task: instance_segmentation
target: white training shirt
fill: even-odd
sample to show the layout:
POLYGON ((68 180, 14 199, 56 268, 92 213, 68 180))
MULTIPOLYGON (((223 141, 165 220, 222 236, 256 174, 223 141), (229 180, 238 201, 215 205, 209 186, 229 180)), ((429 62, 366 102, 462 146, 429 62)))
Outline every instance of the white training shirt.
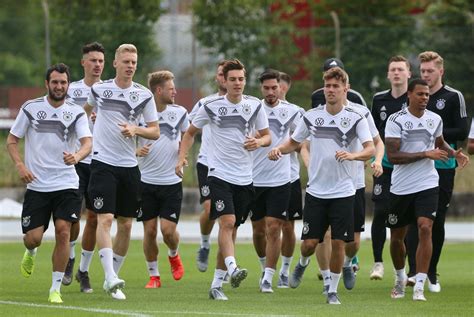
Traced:
POLYGON ((309 181, 308 186, 306 191, 313 196, 322 199, 327 199, 348 197, 355 194, 355 185, 354 181, 357 167, 354 161, 348 161, 338 162, 335 157, 336 151, 341 150, 347 151, 352 153, 357 152, 357 148, 358 142, 363 143, 373 140, 369 130, 367 120, 362 115, 348 107, 344 107, 340 112, 335 115, 328 113, 325 104, 306 112, 292 136, 294 140, 301 143, 310 137, 310 146, 309 181))
POLYGON ((118 87, 113 79, 94 84, 91 89, 91 93, 88 98, 88 104, 97 108, 97 115, 94 127, 93 150, 93 159, 113 166, 122 167, 132 167, 137 166, 135 138, 125 138, 121 133, 121 128, 119 124, 129 123, 134 125, 138 124, 137 119, 140 115, 143 115, 144 121, 148 123, 157 121, 156 107, 152 93, 145 87, 133 81, 131 86, 125 89, 118 87))
POLYGON ((76 140, 86 137, 91 137, 86 114, 81 107, 67 100, 58 109, 50 105, 46 96, 40 98, 27 101, 22 107, 10 131, 11 134, 19 138, 25 137, 25 165, 36 178, 30 183, 26 185, 28 189, 41 192, 50 192, 67 189, 78 189, 79 181, 74 165, 65 165, 63 158, 63 152, 75 153, 76 140))
MULTIPOLYGON (((410 153, 429 151, 434 149, 436 138, 442 135, 443 125, 441 117, 433 112, 426 110, 421 118, 412 115, 407 108, 391 115, 387 121, 385 132, 385 138, 396 138, 400 139, 400 151, 410 153)), ((407 164, 394 164, 394 168, 392 174, 390 192, 399 195, 406 195, 437 187, 438 185, 439 177, 434 165, 434 160, 426 158, 415 162, 407 164)))
MULTIPOLYGON (((372 139, 379 135, 379 133, 372 116, 370 110, 365 106, 349 101, 346 107, 351 107, 354 111, 358 112, 367 119, 369 129, 372 139)), ((362 161, 356 161, 357 169, 356 180, 356 189, 365 188, 365 163, 362 161)), ((362 143, 358 142, 357 151, 362 151, 363 149, 362 143)))
POLYGON ((474 118, 472 118, 471 126, 470 131, 468 138, 470 139, 474 139, 474 118))
MULTIPOLYGON (((83 107, 87 102, 88 97, 91 91, 91 87, 86 85, 83 79, 70 83, 68 91, 67 96, 72 102, 79 106, 83 107)), ((81 163, 90 164, 92 159, 92 151, 88 156, 81 161, 81 163)), ((92 133, 93 131, 93 121, 88 119, 89 124, 89 128, 92 133)), ((81 145, 78 140, 76 144, 76 149, 79 149, 81 145)))
MULTIPOLYGON (((174 105, 167 105, 165 109, 161 112, 157 112, 158 119, 160 130, 160 138, 156 141, 138 137, 139 146, 142 147, 148 144, 152 144, 148 156, 138 158, 139 167, 141 172, 141 181, 148 184, 159 185, 171 185, 179 183, 183 180, 175 174, 175 170, 178 160, 179 145, 181 140, 181 135, 186 131, 189 126, 189 121, 187 111, 183 106, 174 105)), ((139 124, 146 125, 143 121, 139 124)))
POLYGON ((268 128, 268 120, 260 100, 251 96, 243 95, 241 101, 236 104, 230 103, 226 95, 208 102, 201 107, 198 111, 192 122, 195 127, 201 129, 207 124, 210 126, 211 140, 208 152, 208 163, 209 171, 208 176, 213 176, 235 185, 248 185, 252 183, 252 169, 253 161, 252 152, 248 151, 244 148, 245 137, 254 135, 254 131, 268 128))
POLYGON ((266 113, 268 119, 271 136, 271 146, 258 148, 253 155, 253 182, 254 186, 263 187, 277 187, 291 182, 291 161, 289 155, 284 155, 280 160, 274 161, 268 159, 268 153, 274 148, 288 140, 289 136, 290 128, 294 130, 301 119, 301 115, 299 110, 291 104, 285 101, 279 100, 277 105, 273 107, 268 106, 263 99, 261 102, 266 113))
MULTIPOLYGON (((207 125, 203 127, 201 134, 201 144, 197 160, 197 162, 202 164, 208 166, 207 154, 211 136, 209 131, 210 127, 207 125)), ((189 120, 192 121, 196 115, 199 109, 206 103, 210 101, 220 97, 217 92, 214 94, 210 95, 199 100, 194 106, 191 111, 189 115, 189 120)))
MULTIPOLYGON (((291 183, 295 182, 296 181, 300 178, 300 162, 298 156, 298 152, 294 151, 289 154, 290 158, 291 168, 290 179, 291 177, 291 183)), ((297 108, 300 113, 300 115, 299 122, 305 113, 305 111, 303 108, 291 103, 290 104, 297 108)), ((290 135, 293 133, 296 128, 297 124, 293 127, 290 127, 290 135)))

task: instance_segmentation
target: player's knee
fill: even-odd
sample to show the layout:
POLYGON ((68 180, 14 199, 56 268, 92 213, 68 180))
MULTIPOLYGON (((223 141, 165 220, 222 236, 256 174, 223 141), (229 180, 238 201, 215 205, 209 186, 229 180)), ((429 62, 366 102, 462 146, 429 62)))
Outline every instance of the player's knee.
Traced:
POLYGON ((42 241, 42 236, 38 234, 32 234, 28 232, 24 235, 23 240, 24 240, 24 244, 28 249, 32 249, 40 246, 42 241))

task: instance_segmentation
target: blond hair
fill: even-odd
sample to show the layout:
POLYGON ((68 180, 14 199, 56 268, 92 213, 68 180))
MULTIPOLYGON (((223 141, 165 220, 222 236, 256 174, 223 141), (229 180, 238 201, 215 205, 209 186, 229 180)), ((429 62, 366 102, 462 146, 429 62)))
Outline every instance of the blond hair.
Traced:
POLYGON ((444 61, 442 57, 436 52, 432 51, 427 51, 423 52, 418 55, 418 61, 419 59, 420 63, 424 63, 433 61, 435 65, 439 68, 443 68, 444 66, 444 61))
POLYGON ((173 73, 167 70, 160 70, 162 71, 158 71, 148 74, 148 86, 151 91, 154 92, 158 86, 163 87, 163 86, 167 81, 172 80, 175 78, 173 73))
POLYGON ((132 44, 122 44, 116 49, 115 54, 115 58, 117 58, 119 54, 126 52, 138 54, 137 48, 132 44))
POLYGON ((326 81, 331 79, 335 79, 341 81, 344 85, 348 84, 348 76, 347 74, 342 68, 338 67, 333 67, 324 72, 323 76, 323 80, 326 81))

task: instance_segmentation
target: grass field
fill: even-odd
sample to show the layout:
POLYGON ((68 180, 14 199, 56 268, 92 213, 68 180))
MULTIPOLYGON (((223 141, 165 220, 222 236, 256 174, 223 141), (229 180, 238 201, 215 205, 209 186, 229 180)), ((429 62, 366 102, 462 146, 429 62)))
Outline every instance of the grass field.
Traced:
MULTIPOLYGON (((102 291, 103 273, 96 252, 90 273, 94 294, 80 294, 78 283, 74 281, 72 285, 62 288, 64 305, 52 305, 46 302, 51 281, 51 262, 52 242, 45 242, 39 250, 34 274, 28 279, 23 278, 19 271, 19 265, 24 249, 22 243, 0 243, 0 311, 2 316, 82 316, 115 315, 140 316, 329 316, 474 316, 474 243, 446 243, 440 266, 442 292, 437 294, 426 292, 427 302, 412 302, 412 290, 408 288, 406 299, 392 300, 389 296, 393 281, 392 267, 387 248, 385 248, 386 274, 383 281, 370 281, 368 277, 371 266, 370 242, 363 242, 360 254, 361 265, 355 289, 351 291, 345 290, 342 281, 339 286, 339 293, 342 305, 336 307, 325 304, 325 297, 321 295, 322 283, 316 279, 316 262, 313 258, 302 283, 298 289, 276 289, 274 294, 263 294, 258 292, 259 265, 251 243, 238 244, 236 254, 239 265, 249 270, 249 276, 238 289, 231 289, 229 285, 224 286, 229 302, 216 302, 208 299, 208 291, 213 274, 213 264, 205 274, 197 271, 194 260, 197 244, 184 244, 179 247, 186 271, 183 279, 177 282, 172 279, 164 247, 158 261, 163 285, 160 289, 143 289, 148 277, 140 241, 133 241, 120 276, 126 280, 127 301, 115 301, 102 291)), ((215 259, 215 244, 210 257, 215 259)), ((80 254, 78 245, 75 253, 80 254)))

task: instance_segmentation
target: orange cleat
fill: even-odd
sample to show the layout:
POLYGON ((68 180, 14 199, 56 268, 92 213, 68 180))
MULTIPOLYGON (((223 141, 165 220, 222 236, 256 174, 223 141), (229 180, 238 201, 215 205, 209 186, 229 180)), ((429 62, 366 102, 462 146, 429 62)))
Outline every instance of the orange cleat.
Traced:
POLYGON ((169 259, 170 264, 173 277, 175 280, 179 280, 183 277, 184 273, 184 268, 180 257, 179 254, 174 257, 168 257, 169 259))
POLYGON ((146 285, 145 288, 159 288, 161 287, 161 283, 160 276, 150 276, 150 280, 149 281, 146 285))

